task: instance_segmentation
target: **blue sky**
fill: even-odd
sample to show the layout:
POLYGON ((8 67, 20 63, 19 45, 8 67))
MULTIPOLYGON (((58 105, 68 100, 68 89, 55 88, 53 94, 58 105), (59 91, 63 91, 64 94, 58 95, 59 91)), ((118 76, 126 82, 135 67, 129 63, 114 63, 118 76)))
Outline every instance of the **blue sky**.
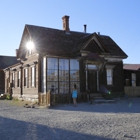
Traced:
POLYGON ((87 23, 87 32, 91 33, 95 32, 99 32, 104 35, 109 35, 123 50, 128 56, 128 58, 124 60, 124 63, 140 63, 139 55, 140 51, 140 0, 58 0, 3 0, 0 4, 0 55, 6 55, 15 56, 15 49, 18 49, 21 39, 23 31, 25 24, 28 24, 41 26, 59 29, 62 29, 62 18, 65 14, 70 16, 69 25, 70 23, 70 30, 83 32, 84 28, 83 25, 87 23))

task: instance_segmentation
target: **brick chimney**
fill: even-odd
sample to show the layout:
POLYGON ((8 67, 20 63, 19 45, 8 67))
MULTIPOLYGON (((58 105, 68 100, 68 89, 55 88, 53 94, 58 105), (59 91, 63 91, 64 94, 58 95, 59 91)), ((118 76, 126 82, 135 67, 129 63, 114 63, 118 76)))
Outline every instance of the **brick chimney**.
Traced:
POLYGON ((70 31, 69 26, 69 16, 66 15, 62 17, 63 23, 63 30, 67 32, 69 32, 70 31))

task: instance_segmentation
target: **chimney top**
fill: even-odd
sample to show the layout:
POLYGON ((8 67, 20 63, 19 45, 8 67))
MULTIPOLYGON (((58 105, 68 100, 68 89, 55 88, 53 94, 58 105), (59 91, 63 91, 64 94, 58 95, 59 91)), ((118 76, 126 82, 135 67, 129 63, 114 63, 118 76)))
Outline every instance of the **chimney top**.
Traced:
POLYGON ((86 34, 86 29, 87 25, 85 23, 84 25, 84 31, 86 34))
POLYGON ((62 17, 63 25, 63 30, 67 32, 69 32, 70 31, 69 26, 69 16, 66 15, 62 17))
POLYGON ((16 56, 18 59, 18 53, 19 49, 14 50, 16 51, 16 56))
POLYGON ((100 32, 97 32, 98 35, 100 35, 100 32))

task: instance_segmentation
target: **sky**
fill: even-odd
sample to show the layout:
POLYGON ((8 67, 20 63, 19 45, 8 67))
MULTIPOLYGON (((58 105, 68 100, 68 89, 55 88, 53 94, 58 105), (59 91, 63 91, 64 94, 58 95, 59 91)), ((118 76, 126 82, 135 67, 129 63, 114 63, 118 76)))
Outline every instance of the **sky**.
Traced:
POLYGON ((84 32, 84 24, 86 24, 88 33, 98 32, 102 35, 107 35, 111 37, 121 48, 128 56, 128 58, 123 60, 124 63, 140 64, 140 21, 140 0, 0 0, 0 55, 15 56, 15 50, 19 48, 20 43, 24 28, 26 24, 34 25, 52 28, 58 29, 62 29, 62 16, 66 15, 70 16, 69 23, 70 30, 73 31, 84 32))

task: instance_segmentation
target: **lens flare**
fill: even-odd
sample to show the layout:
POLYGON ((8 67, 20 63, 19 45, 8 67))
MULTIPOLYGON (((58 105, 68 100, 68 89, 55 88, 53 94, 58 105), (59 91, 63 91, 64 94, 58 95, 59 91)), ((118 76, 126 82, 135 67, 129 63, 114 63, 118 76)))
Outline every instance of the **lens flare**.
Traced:
POLYGON ((110 90, 108 93, 109 94, 111 94, 110 90))
POLYGON ((129 103, 129 107, 133 106, 132 105, 132 103, 129 103))
POLYGON ((33 49, 34 47, 34 43, 31 41, 29 41, 29 43, 28 41, 26 45, 27 49, 33 49))

